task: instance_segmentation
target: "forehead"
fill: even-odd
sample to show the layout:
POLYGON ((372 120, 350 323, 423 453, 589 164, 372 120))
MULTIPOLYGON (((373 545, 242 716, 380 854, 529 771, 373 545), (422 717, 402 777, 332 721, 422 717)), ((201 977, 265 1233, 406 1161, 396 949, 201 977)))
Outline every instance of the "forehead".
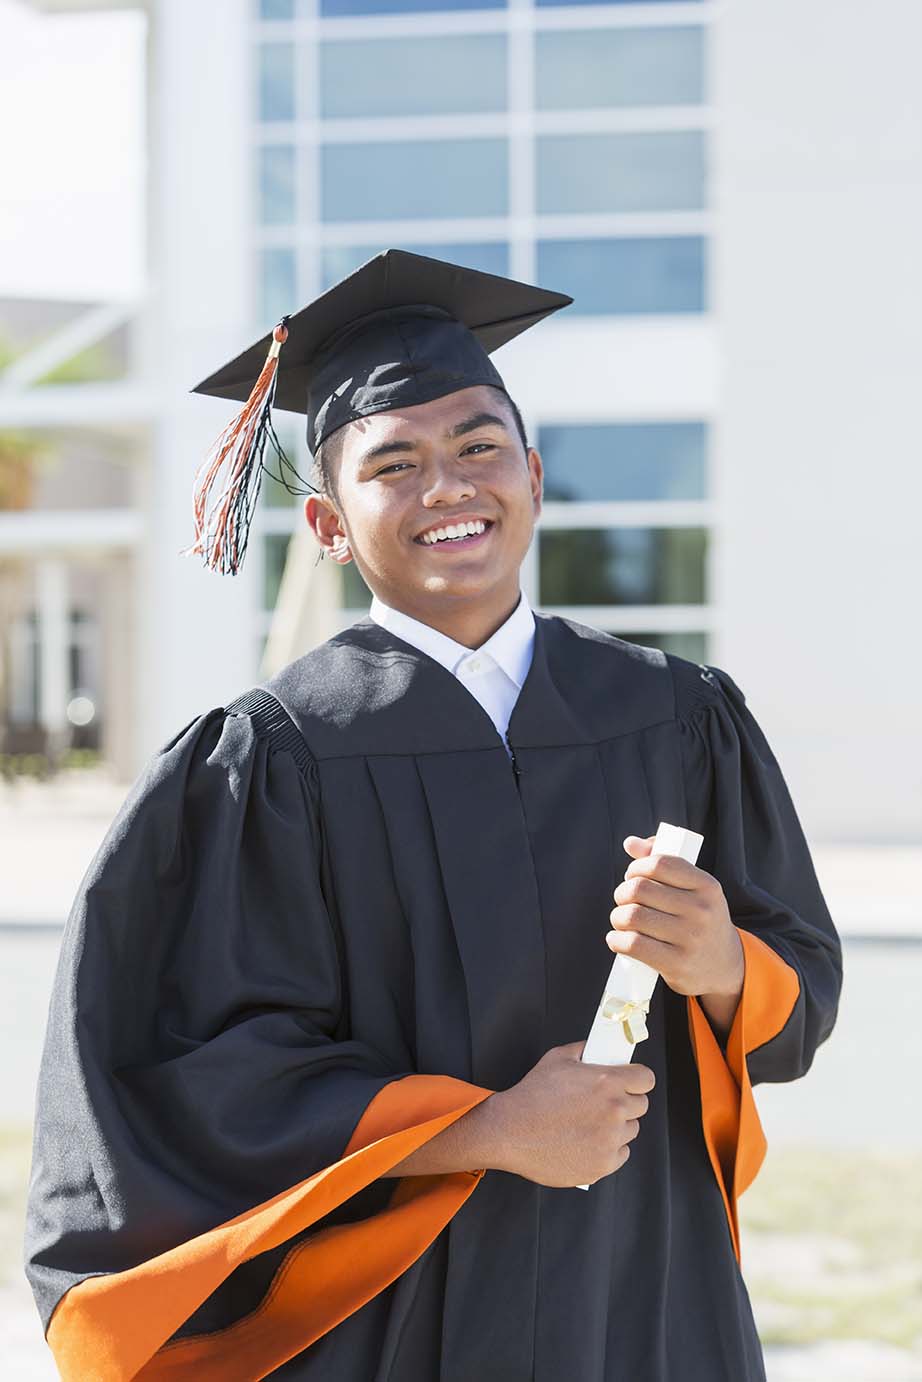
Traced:
POLYGON ((343 428, 343 461, 364 454, 370 447, 394 441, 413 441, 442 436, 460 422, 480 412, 488 412, 500 417, 508 424, 507 406, 501 394, 483 384, 460 390, 425 403, 383 412, 353 420, 343 428))

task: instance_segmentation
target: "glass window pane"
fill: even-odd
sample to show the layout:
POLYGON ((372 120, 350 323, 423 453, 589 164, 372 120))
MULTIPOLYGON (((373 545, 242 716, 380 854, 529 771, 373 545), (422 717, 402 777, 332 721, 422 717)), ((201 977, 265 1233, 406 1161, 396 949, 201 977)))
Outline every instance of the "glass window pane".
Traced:
POLYGON ((320 13, 325 16, 410 12, 439 12, 455 10, 473 10, 505 8, 505 0, 321 0, 320 13))
POLYGON ((615 629, 608 629, 615 636, 636 644, 661 649, 697 663, 704 663, 708 661, 708 638, 706 633, 694 631, 654 632, 637 632, 625 633, 615 629))
POLYGON ((602 107, 680 105, 700 104, 704 99, 704 30, 697 26, 670 28, 624 28, 541 32, 536 35, 535 72, 535 104, 539 110, 582 109, 602 107))
MULTIPOLYGON (((500 276, 508 276, 509 255, 507 242, 459 243, 447 243, 420 245, 396 242, 392 246, 432 258, 440 259, 500 276)), ((391 245, 331 246, 322 251, 322 272, 324 289, 331 286, 391 245)))
POLYGON ((704 528, 647 528, 541 530, 539 543, 540 602, 546 605, 644 604, 701 603, 705 601, 705 561, 708 530, 704 528))
POLYGON ((263 537, 263 609, 274 610, 277 601, 291 535, 287 534, 273 534, 263 537))
MULTIPOLYGON (((293 494, 279 481, 284 477, 291 485, 295 478, 276 455, 272 447, 267 444, 264 457, 266 470, 263 474, 260 492, 260 503, 269 508, 291 508, 303 505, 304 497, 293 494)), ((276 410, 273 416, 273 425, 279 441, 288 459, 303 477, 309 479, 312 461, 306 446, 304 420, 300 420, 301 426, 289 416, 276 410)))
POLYGON ((540 136, 537 140, 537 209, 539 213, 615 213, 645 211, 699 210, 705 205, 705 137, 700 131, 670 131, 540 136))
POLYGON ((264 121, 294 120, 295 116, 295 79, 294 46, 290 43, 264 43, 259 46, 259 118, 264 121))
POLYGON ((290 314, 299 309, 296 301, 297 285, 296 255, 293 248, 283 247, 264 248, 260 254, 260 291, 259 314, 262 321, 273 325, 286 313, 290 314))
POLYGON ((537 444, 544 463, 544 498, 549 501, 617 501, 694 500, 706 498, 706 423, 680 422, 585 424, 540 427, 537 444))
MULTIPOLYGON (((539 7, 546 6, 570 5, 601 4, 614 4, 618 5, 638 3, 673 3, 675 0, 534 0, 539 7)), ((687 3, 693 3, 697 0, 686 0, 687 3)))
POLYGON ((259 16, 264 19, 271 20, 285 20, 295 18, 295 0, 259 0, 258 7, 259 16))
POLYGON ((574 301, 567 314, 645 314, 699 312, 705 310, 704 238, 697 236, 627 238, 604 240, 547 240, 537 245, 538 277, 540 285, 573 295, 574 301))
POLYGON ((398 219, 505 215, 507 207, 507 147, 505 139, 480 139, 325 145, 320 154, 324 221, 398 219))
POLYGON ((320 47, 320 86, 321 114, 326 117, 406 116, 413 115, 502 111, 506 104, 506 40, 504 35, 458 35, 450 36, 325 42, 320 47))
POLYGON ((268 145, 260 148, 258 155, 259 173, 259 207, 261 223, 266 225, 291 224, 295 221, 295 148, 288 145, 268 145))
POLYGON ((342 582, 342 604, 344 608, 366 608, 370 605, 371 595, 353 559, 341 568, 342 582))

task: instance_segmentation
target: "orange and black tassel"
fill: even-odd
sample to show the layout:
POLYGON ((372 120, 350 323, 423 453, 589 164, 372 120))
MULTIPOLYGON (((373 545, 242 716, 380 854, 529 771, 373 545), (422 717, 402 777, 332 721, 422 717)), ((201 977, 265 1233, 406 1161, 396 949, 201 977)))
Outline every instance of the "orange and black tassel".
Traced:
POLYGON ((287 316, 283 316, 273 331, 273 339, 263 368, 247 401, 237 416, 225 427, 196 473, 193 494, 194 540, 191 546, 182 550, 181 555, 203 555, 205 567, 223 574, 236 574, 242 565, 264 471, 294 495, 318 491, 302 478, 286 456, 272 424, 271 411, 275 395, 279 355, 288 335, 287 316), (280 462, 280 476, 275 476, 267 469, 264 459, 267 442, 280 462), (306 490, 290 484, 281 468, 286 467, 306 490))

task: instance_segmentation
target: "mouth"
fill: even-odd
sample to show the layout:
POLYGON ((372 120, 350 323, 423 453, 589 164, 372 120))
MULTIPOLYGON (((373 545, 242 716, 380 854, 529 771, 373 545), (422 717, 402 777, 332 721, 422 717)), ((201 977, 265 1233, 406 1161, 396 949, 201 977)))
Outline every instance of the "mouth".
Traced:
POLYGON ((415 543, 433 551, 467 550, 482 544, 487 538, 494 525, 491 520, 476 519, 464 522, 449 523, 441 527, 428 530, 414 539, 415 543))

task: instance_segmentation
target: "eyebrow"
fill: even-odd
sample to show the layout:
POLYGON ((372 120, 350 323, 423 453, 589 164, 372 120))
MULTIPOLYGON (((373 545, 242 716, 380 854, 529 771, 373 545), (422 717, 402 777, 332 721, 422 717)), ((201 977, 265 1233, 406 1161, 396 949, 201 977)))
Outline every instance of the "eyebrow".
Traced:
MULTIPOLYGON (((482 427, 497 426, 508 432, 507 424, 500 416, 487 412, 481 412, 460 422, 448 431, 447 437, 450 441, 482 427)), ((407 440, 382 443, 369 449, 360 459, 359 467, 363 468, 374 460, 390 455, 415 451, 417 443, 407 440)))

